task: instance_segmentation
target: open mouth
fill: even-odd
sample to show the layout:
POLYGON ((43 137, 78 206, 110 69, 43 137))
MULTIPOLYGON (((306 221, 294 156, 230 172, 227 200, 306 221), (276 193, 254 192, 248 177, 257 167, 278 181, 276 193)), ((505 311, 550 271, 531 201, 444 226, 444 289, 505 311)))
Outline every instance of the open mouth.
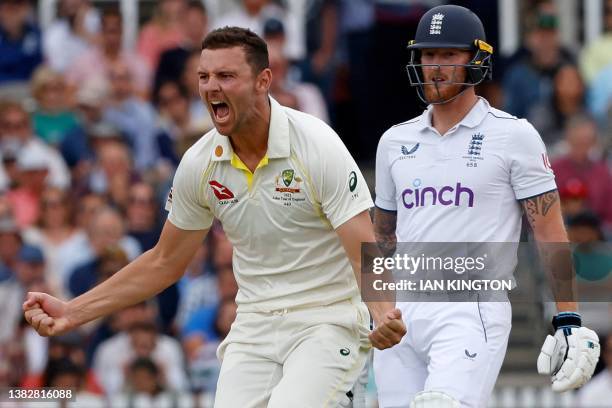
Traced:
POLYGON ((212 101, 210 102, 214 115, 214 119, 218 122, 222 122, 226 121, 229 117, 230 111, 229 105, 222 101, 212 101))
POLYGON ((431 78, 431 82, 434 83, 439 84, 447 82, 445 78, 440 76, 435 76, 431 78))

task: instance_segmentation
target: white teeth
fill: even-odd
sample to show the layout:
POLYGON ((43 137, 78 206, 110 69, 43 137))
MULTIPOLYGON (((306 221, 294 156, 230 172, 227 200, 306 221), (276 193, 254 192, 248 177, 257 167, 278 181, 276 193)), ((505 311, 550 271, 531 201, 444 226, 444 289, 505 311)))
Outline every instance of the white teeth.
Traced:
POLYGON ((225 102, 219 101, 211 101, 210 103, 213 105, 218 105, 223 103, 225 102))

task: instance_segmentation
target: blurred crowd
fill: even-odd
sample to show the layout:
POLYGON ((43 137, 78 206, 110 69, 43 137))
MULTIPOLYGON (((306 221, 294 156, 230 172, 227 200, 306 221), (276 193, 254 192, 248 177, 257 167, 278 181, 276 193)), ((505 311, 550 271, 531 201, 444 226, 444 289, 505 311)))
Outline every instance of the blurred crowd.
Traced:
MULTIPOLYGON (((25 291, 43 291, 68 299, 80 295, 156 244, 165 216, 164 205, 176 166, 185 150, 213 126, 207 110, 199 99, 197 72, 202 38, 212 29, 229 25, 248 27, 267 40, 274 79, 270 93, 282 104, 313 114, 333 126, 363 167, 371 167, 378 139, 384 130, 423 111, 403 69, 409 58, 404 45, 413 37, 419 17, 430 7, 446 2, 439 0, 305 0, 301 19, 292 13, 285 0, 234 0, 228 12, 211 19, 205 6, 210 1, 158 0, 151 16, 141 25, 135 47, 125 48, 122 10, 116 2, 93 3, 87 0, 59 0, 55 19, 43 30, 37 20, 36 4, 28 0, 0 0, 0 307, 0 386, 51 386, 76 388, 88 406, 124 406, 155 401, 160 404, 214 391, 219 366, 214 352, 235 318, 237 285, 232 272, 232 246, 216 223, 180 281, 146 303, 135 305, 68 335, 48 339, 37 336, 22 319, 21 306, 25 291)), ((552 1, 522 0, 522 45, 513 55, 495 58, 494 81, 478 89, 494 106, 531 121, 540 132, 550 155, 541 159, 554 169, 571 240, 582 246, 583 279, 604 278, 612 269, 609 239, 612 235, 612 0, 605 0, 604 33, 588 46, 563 47, 559 37, 559 17, 552 1)), ((478 11, 494 48, 499 45, 497 2, 482 0, 452 1, 478 11)))

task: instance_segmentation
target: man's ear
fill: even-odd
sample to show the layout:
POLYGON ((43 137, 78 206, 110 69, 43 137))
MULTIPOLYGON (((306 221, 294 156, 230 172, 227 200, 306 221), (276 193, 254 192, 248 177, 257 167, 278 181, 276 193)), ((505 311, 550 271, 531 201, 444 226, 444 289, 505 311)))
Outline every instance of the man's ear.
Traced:
POLYGON ((272 72, 270 68, 266 68, 261 71, 258 75, 256 79, 255 88, 258 93, 267 93, 271 85, 273 77, 272 76, 272 72))

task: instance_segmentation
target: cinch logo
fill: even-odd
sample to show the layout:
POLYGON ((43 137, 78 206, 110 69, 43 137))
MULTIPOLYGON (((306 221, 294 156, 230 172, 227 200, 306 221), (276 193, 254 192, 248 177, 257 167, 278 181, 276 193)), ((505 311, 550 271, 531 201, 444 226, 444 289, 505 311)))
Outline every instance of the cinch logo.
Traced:
MULTIPOLYGON (((444 186, 438 190, 433 187, 426 187, 421 189, 417 188, 413 189, 407 188, 402 193, 402 201, 404 206, 409 209, 416 207, 423 207, 427 205, 435 205, 439 204, 445 206, 460 206, 462 201, 462 197, 468 200, 468 207, 473 207, 474 201, 474 192, 470 188, 464 187, 458 182, 455 187, 449 186, 444 186)), ((415 183, 416 188, 421 183, 415 183)))
POLYGON ((220 200, 224 200, 233 199, 234 195, 232 191, 228 188, 218 182, 214 180, 213 180, 209 182, 209 183, 216 197, 220 200))

